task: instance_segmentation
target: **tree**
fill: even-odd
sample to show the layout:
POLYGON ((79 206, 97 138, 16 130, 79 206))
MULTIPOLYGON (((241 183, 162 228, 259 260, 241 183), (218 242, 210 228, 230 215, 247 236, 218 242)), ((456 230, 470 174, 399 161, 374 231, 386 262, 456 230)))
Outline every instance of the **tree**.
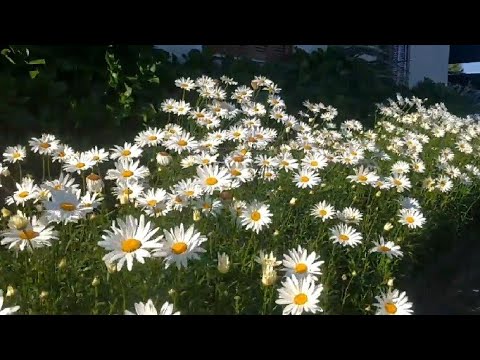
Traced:
POLYGON ((456 64, 449 64, 448 72, 452 74, 456 74, 463 73, 464 71, 462 64, 458 64, 458 63, 456 64))

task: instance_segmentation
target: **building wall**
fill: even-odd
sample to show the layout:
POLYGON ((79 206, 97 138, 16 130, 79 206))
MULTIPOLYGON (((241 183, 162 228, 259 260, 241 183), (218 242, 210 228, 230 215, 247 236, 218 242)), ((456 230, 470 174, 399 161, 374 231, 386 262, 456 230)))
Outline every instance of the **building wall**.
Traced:
POLYGON ((448 81, 449 45, 410 45, 410 55, 409 78, 409 86, 412 87, 426 78, 429 78, 435 82, 444 83, 445 85, 448 81))

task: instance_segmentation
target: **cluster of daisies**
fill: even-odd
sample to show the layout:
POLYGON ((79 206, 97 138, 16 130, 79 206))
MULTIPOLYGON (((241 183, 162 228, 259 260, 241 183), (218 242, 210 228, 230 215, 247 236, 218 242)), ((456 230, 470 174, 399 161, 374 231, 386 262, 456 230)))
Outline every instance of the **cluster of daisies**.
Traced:
MULTIPOLYGON (((320 103, 304 102, 305 109, 296 116, 288 114, 278 86, 264 77, 256 76, 249 86, 240 86, 233 80, 223 75, 219 80, 203 76, 197 79, 181 78, 174 83, 182 90, 182 100, 166 99, 159 107, 169 120, 164 127, 150 127, 141 132, 131 141, 107 149, 95 147, 85 152, 76 151, 49 133, 29 141, 29 151, 42 157, 43 165, 42 183, 22 174, 22 164, 27 156, 27 147, 20 145, 6 147, 0 167, 0 178, 11 193, 4 201, 12 208, 6 231, 2 231, 0 243, 15 251, 32 251, 40 247, 50 246, 58 237, 59 226, 86 220, 99 211, 106 197, 112 197, 119 206, 127 205, 138 209, 139 216, 130 215, 113 220, 110 228, 105 230, 98 245, 106 251, 103 260, 109 269, 121 271, 124 266, 131 272, 135 261, 143 265, 145 258, 159 258, 167 268, 173 264, 181 270, 207 250, 202 246, 209 240, 192 226, 180 224, 168 230, 157 227, 158 219, 185 211, 192 211, 194 221, 207 217, 230 216, 238 227, 256 234, 269 229, 275 215, 266 201, 255 197, 240 199, 231 195, 239 188, 254 189, 260 183, 274 187, 279 178, 288 179, 300 191, 310 192, 325 187, 325 175, 332 170, 348 184, 398 196, 397 225, 414 230, 423 228, 427 222, 419 200, 410 195, 418 187, 424 192, 448 193, 461 186, 469 187, 479 179, 480 130, 479 119, 454 117, 440 104, 426 108, 418 98, 389 100, 389 105, 379 105, 379 111, 387 120, 378 121, 374 130, 365 130, 358 120, 346 120, 339 127, 333 122, 338 110, 320 103), (173 186, 161 187, 154 180, 158 171, 168 172, 173 167, 186 175, 178 179, 172 174, 173 186), (60 167, 60 176, 52 180, 50 165, 60 167), (196 101, 187 101, 192 91, 197 93, 196 101), (36 214, 28 217, 26 209, 33 209, 36 214), (147 162, 151 153, 156 164, 147 162), (261 97, 267 98, 265 104, 258 102, 261 97), (454 148, 443 146, 447 140, 454 148)), ((262 253, 256 259, 262 266, 262 284, 273 286, 278 280, 276 267, 283 263, 284 278, 278 291, 277 304, 283 305, 283 314, 315 313, 321 311, 318 303, 323 288, 319 281, 321 261, 317 255, 299 246, 283 255, 283 261, 277 261, 273 253, 262 253)), ((366 245, 374 252, 393 258, 402 257, 401 246, 372 233, 367 240, 358 227, 364 216, 360 210, 352 206, 337 209, 323 198, 309 212, 321 222, 338 222, 329 228, 330 241, 346 249, 366 245)), ((411 314, 411 305, 405 293, 390 289, 377 298, 378 314, 411 314)), ((154 304, 149 302, 135 304, 136 314, 158 314, 154 304)), ((218 269, 222 274, 229 271, 231 263, 228 253, 218 253, 218 269)), ((173 314, 173 306, 167 302, 161 307, 160 314, 173 314)), ((396 225, 387 222, 383 228, 388 231, 396 225)))

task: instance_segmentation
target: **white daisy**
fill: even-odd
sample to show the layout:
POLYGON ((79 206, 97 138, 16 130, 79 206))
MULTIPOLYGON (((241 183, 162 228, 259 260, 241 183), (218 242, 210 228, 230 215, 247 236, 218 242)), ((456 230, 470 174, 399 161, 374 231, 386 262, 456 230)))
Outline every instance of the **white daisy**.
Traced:
POLYGON ((80 219, 85 218, 86 214, 93 210, 90 208, 85 208, 81 207, 79 199, 80 192, 72 189, 66 190, 52 190, 51 192, 52 196, 50 201, 44 201, 43 205, 45 209, 45 215, 48 222, 64 223, 65 224, 71 222, 76 222, 80 219))
POLYGON ((29 144, 31 148, 34 153, 38 153, 41 155, 52 155, 54 151, 58 148, 59 144, 59 140, 56 139, 54 135, 48 134, 42 134, 41 138, 33 138, 29 140, 29 144))
POLYGON ((6 148, 4 154, 3 152, 4 161, 7 162, 11 163, 20 162, 24 160, 26 156, 26 149, 25 147, 20 145, 15 145, 17 146, 9 146, 6 148))
POLYGON ((134 304, 136 314, 125 309, 124 315, 180 315, 180 312, 173 313, 173 304, 165 302, 158 313, 152 301, 150 298, 145 304, 141 302, 134 304))
POLYGON ((201 244, 207 241, 206 237, 200 233, 195 231, 194 226, 190 226, 185 232, 183 222, 180 225, 168 231, 163 229, 165 237, 161 244, 160 249, 155 252, 154 256, 164 258, 166 268, 175 263, 177 269, 186 268, 190 259, 199 259, 199 254, 207 251, 201 247, 201 244))
POLYGON ((115 169, 108 169, 105 179, 110 180, 115 180, 119 184, 127 184, 136 183, 145 178, 149 175, 149 171, 147 167, 143 166, 144 165, 140 166, 140 160, 135 161, 127 160, 120 160, 115 163, 115 169))
POLYGON ((251 229, 258 234, 263 227, 267 227, 271 222, 271 218, 272 214, 269 210, 269 205, 255 200, 245 207, 240 217, 241 223, 247 230, 251 229))
POLYGON ((229 187, 229 183, 231 179, 231 177, 226 168, 220 167, 217 165, 203 166, 197 167, 197 179, 199 184, 203 190, 207 194, 212 194, 216 190, 224 190, 229 187))
POLYGON ((83 153, 78 153, 74 154, 65 160, 65 164, 63 166, 64 170, 70 173, 77 172, 79 174, 83 171, 87 170, 93 167, 95 163, 89 154, 85 152, 81 152, 83 153))
POLYGON ((411 315, 413 312, 412 308, 413 304, 409 302, 405 292, 400 293, 396 288, 393 292, 390 288, 386 294, 382 292, 381 296, 376 296, 377 303, 372 304, 377 308, 376 315, 411 315))
POLYGON ((304 312, 314 313, 324 311, 317 305, 320 299, 318 299, 323 289, 321 284, 316 285, 312 278, 298 279, 294 276, 291 277, 286 278, 286 282, 282 282, 282 288, 278 289, 279 297, 276 301, 277 304, 282 305, 286 305, 283 310, 283 315, 293 314, 294 315, 300 315, 304 312))
POLYGON ((110 158, 113 160, 119 159, 120 160, 134 159, 140 157, 143 151, 138 145, 132 145, 131 143, 125 142, 123 146, 114 145, 114 147, 110 149, 111 153, 110 158))
POLYGON ((350 207, 346 207, 348 208, 345 208, 341 211, 337 211, 336 215, 338 219, 339 219, 345 223, 349 223, 358 224, 363 219, 363 215, 358 209, 350 207))
MULTIPOLYGON (((47 246, 51 246, 53 240, 58 240, 58 232, 54 231, 52 227, 48 227, 48 224, 44 218, 37 219, 34 215, 28 222, 24 228, 22 225, 22 229, 18 229, 12 223, 8 223, 10 229, 0 232, 0 234, 3 238, 0 243, 2 245, 8 245, 8 249, 13 249, 22 251, 26 249, 30 251, 37 248, 41 248, 47 246)), ((19 216, 26 217, 20 211, 19 216)))
POLYGON ((399 222, 404 225, 406 225, 410 228, 422 228, 424 223, 426 222, 426 220, 423 215, 420 211, 416 209, 411 208, 409 209, 401 209, 399 212, 398 216, 400 217, 399 222))
POLYGON ((403 253, 400 249, 400 245, 395 245, 394 242, 390 241, 385 242, 384 238, 381 236, 378 242, 374 241, 374 245, 375 245, 370 251, 370 253, 374 252, 378 252, 386 255, 390 258, 395 257, 402 257, 403 253))
POLYGON ((288 250, 288 254, 284 254, 283 265, 282 271, 286 271, 285 276, 295 276, 299 279, 302 279, 310 277, 314 280, 318 280, 318 277, 315 275, 321 275, 320 267, 325 261, 316 261, 320 259, 315 252, 311 252, 309 256, 306 249, 304 249, 299 245, 297 249, 288 250))
POLYGON ((16 183, 15 185, 17 189, 13 194, 13 195, 6 198, 6 204, 10 205, 14 203, 19 206, 25 206, 25 203, 29 200, 34 199, 37 197, 39 189, 37 185, 34 184, 34 180, 30 178, 25 177, 20 184, 16 183))
POLYGON ((310 214, 313 216, 318 218, 325 222, 325 220, 330 219, 334 217, 336 213, 336 211, 333 206, 332 206, 325 201, 321 201, 313 207, 310 214))
POLYGON ((320 183, 321 180, 319 176, 312 170, 306 168, 302 168, 299 172, 295 174, 294 179, 293 179, 296 184, 295 185, 300 188, 312 188, 320 183))
POLYGON ((362 237, 361 233, 357 232, 354 228, 348 225, 344 224, 340 224, 330 229, 331 234, 330 239, 335 241, 332 243, 338 243, 344 246, 349 246, 353 247, 357 245, 362 242, 362 237))
POLYGON ((145 218, 142 214, 138 220, 129 214, 125 220, 117 219, 118 227, 115 225, 115 221, 112 222, 111 230, 105 230, 105 234, 102 235, 103 241, 99 241, 98 245, 109 251, 102 259, 106 263, 110 264, 117 261, 117 271, 121 270, 125 262, 127 263, 127 269, 131 272, 134 259, 143 264, 146 258, 151 257, 151 250, 160 248, 159 242, 163 236, 153 237, 159 229, 154 227, 150 222, 145 223, 145 218))

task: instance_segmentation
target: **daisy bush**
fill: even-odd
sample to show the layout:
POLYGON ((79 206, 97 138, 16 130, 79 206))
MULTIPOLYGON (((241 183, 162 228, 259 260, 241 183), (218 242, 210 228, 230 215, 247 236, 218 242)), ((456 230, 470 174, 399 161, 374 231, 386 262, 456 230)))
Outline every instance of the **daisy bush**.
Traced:
POLYGON ((4 149, 0 180, 5 195, 0 234, 0 290, 0 310, 0 314, 114 314, 147 315, 210 314, 372 314, 397 315, 414 313, 415 305, 397 284, 417 258, 433 244, 432 233, 441 224, 462 225, 480 194, 480 124, 475 117, 458 118, 440 104, 427 107, 422 99, 400 97, 378 105, 375 127, 367 130, 358 120, 336 121, 339 110, 325 104, 305 101, 303 110, 295 114, 289 113, 278 86, 266 77, 256 76, 249 85, 242 85, 224 75, 219 79, 202 76, 196 79, 178 78, 178 98, 164 99, 145 130, 108 148, 76 149, 75 144, 64 144, 58 134, 42 134, 24 144, 10 144, 4 149), (42 173, 29 175, 26 158, 42 164, 42 173))

